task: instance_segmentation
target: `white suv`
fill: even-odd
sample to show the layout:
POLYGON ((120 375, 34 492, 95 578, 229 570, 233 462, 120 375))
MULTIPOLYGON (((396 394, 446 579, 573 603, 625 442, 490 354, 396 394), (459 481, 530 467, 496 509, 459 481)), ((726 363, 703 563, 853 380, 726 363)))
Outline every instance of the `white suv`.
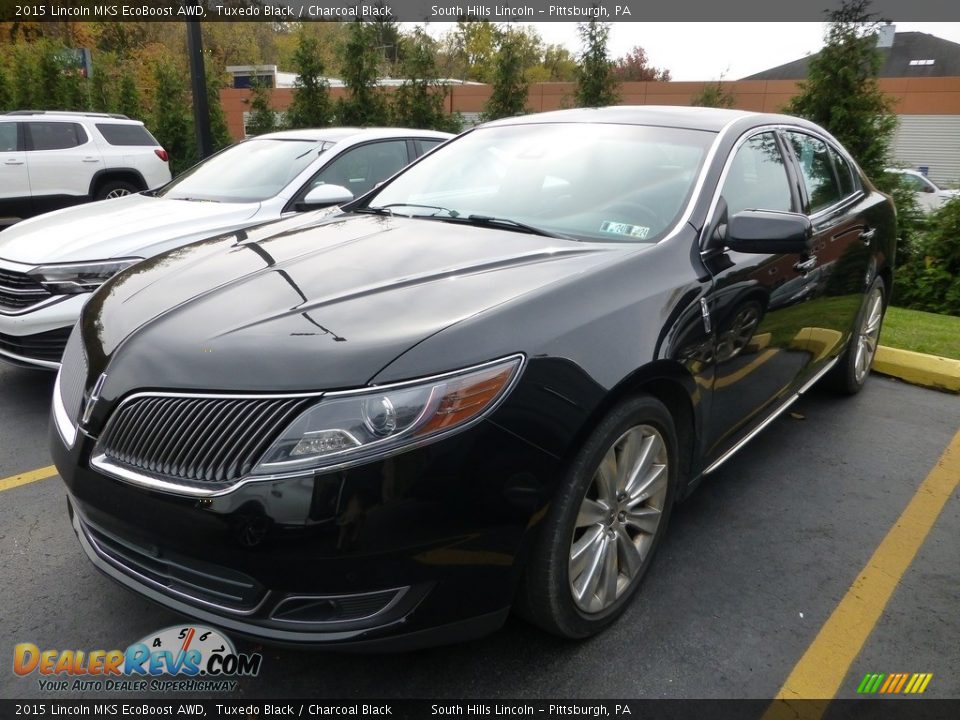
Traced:
POLYGON ((143 125, 122 115, 98 113, 40 111, 16 111, 0 115, 0 229, 5 224, 51 210, 90 200, 101 200, 159 187, 171 180, 167 153, 143 125))

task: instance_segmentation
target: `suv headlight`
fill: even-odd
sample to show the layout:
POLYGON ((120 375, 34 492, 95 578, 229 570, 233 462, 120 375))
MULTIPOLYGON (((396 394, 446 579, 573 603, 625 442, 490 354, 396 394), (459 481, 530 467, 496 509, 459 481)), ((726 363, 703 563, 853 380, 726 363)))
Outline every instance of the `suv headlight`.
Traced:
POLYGON ((76 294, 94 291, 114 275, 142 260, 142 258, 124 258, 124 259, 50 265, 43 265, 31 270, 29 274, 34 278, 51 294, 76 294))
POLYGON ((514 385, 523 363, 522 354, 436 377, 369 389, 328 394, 292 422, 268 450, 253 471, 255 475, 274 474, 367 461, 413 448, 471 425, 493 410, 514 385))

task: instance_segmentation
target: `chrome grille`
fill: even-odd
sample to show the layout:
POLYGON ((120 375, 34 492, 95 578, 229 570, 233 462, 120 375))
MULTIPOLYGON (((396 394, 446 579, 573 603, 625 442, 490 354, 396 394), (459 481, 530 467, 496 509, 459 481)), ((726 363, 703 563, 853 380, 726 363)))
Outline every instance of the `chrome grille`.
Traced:
POLYGON ((134 397, 123 403, 110 419, 101 437, 98 450, 114 464, 157 478, 189 485, 201 485, 206 488, 229 485, 248 474, 279 433, 304 409, 318 398, 288 397, 243 398, 179 395, 144 395, 134 397))
POLYGON ((80 414, 87 377, 87 361, 82 342, 79 326, 70 335, 66 343, 66 348, 63 353, 59 382, 62 403, 70 421, 76 426, 80 414))
POLYGON ((22 357, 58 363, 60 363, 71 328, 63 328, 55 330, 31 335, 17 336, 0 333, 0 349, 22 357))
POLYGON ((29 275, 7 269, 0 268, 0 308, 11 310, 22 310, 50 298, 51 294, 42 285, 29 275))

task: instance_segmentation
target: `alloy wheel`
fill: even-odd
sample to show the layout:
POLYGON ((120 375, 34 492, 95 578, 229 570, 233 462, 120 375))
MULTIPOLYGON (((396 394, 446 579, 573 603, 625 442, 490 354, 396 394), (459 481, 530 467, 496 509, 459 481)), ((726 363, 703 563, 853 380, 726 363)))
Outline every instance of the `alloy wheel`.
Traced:
POLYGON ((638 425, 627 430, 608 449, 594 474, 578 512, 569 553, 569 587, 575 604, 581 611, 592 614, 602 612, 614 604, 628 589, 640 574, 660 526, 667 494, 669 477, 667 445, 658 430, 648 425, 638 425))
POLYGON ((874 287, 868 297, 865 311, 857 339, 854 369, 855 379, 858 384, 863 382, 872 364, 878 342, 883 315, 883 295, 880 287, 874 287))
POLYGON ((131 194, 131 192, 125 188, 117 188, 112 190, 105 195, 105 199, 116 198, 126 196, 131 194))

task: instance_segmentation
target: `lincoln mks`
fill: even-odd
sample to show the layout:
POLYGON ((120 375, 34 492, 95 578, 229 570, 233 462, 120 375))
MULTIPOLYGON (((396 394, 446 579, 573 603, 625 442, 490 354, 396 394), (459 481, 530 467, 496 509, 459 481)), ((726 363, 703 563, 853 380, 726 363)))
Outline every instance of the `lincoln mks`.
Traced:
POLYGON ((474 637, 498 628, 512 609, 548 631, 569 638, 585 638, 612 623, 635 597, 668 526, 671 509, 821 378, 842 393, 856 393, 867 379, 891 285, 896 230, 894 209, 836 140, 814 124, 788 116, 696 108, 617 107, 565 111, 496 121, 465 133, 333 214, 304 216, 214 237, 148 259, 108 280, 90 300, 70 338, 54 391, 52 448, 67 489, 72 524, 89 559, 115 581, 186 616, 268 642, 398 649, 474 637))

